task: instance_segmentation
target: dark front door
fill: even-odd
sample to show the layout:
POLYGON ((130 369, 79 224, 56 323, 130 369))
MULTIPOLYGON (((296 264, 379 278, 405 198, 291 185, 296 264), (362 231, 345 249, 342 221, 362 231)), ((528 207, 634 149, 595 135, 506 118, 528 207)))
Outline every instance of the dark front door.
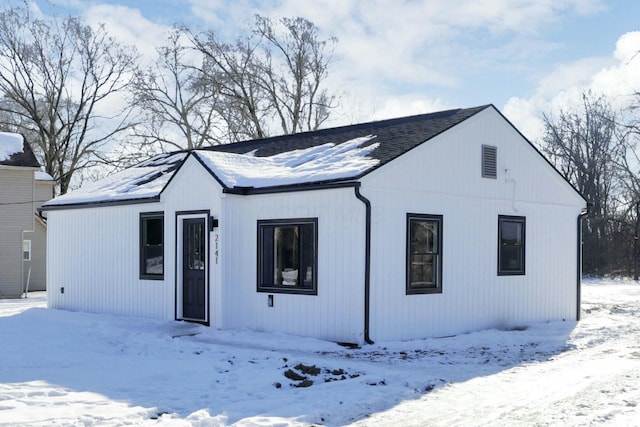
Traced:
POLYGON ((205 304, 206 296, 205 287, 206 253, 205 246, 206 242, 205 235, 205 218, 194 218, 192 219, 183 219, 183 287, 182 291, 183 295, 183 318, 193 320, 206 321, 206 315, 205 304))

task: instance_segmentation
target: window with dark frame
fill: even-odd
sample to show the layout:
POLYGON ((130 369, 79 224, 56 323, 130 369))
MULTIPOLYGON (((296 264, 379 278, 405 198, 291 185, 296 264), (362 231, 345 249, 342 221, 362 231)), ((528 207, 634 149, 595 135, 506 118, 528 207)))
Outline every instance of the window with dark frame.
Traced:
POLYGON ((406 295, 419 294, 442 293, 442 241, 443 215, 407 214, 407 244, 406 277, 406 295))
POLYGON ((164 217, 163 212, 153 212, 149 213, 140 213, 140 279, 162 280, 164 276, 164 217))
POLYGON ((498 275, 525 275, 525 241, 526 231, 525 229, 526 221, 525 217, 519 216, 510 216, 500 215, 498 221, 498 275))
POLYGON ((317 295, 317 217, 308 219, 274 220, 258 220, 258 292, 288 293, 317 295))

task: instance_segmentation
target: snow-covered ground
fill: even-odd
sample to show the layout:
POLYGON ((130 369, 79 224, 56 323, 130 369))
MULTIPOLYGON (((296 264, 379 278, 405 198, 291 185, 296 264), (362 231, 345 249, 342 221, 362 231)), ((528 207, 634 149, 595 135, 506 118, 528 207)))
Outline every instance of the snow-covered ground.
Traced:
POLYGON ((27 300, 0 300, 0 425, 61 425, 260 426, 283 425, 465 425, 600 425, 640 426, 640 285, 632 282, 588 281, 583 285, 583 320, 525 325, 512 330, 491 330, 452 337, 406 342, 383 342, 353 350, 327 342, 291 336, 240 331, 219 331, 193 324, 155 321, 45 309, 45 294, 32 293, 27 300))

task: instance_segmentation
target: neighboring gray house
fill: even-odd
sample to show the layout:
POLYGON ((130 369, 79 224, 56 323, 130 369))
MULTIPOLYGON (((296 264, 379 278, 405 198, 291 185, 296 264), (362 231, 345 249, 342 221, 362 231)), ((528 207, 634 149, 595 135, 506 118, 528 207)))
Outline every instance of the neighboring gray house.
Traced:
POLYGON ((487 105, 186 151, 163 154, 48 202, 43 207, 48 219, 48 306, 54 308, 198 322, 218 328, 275 331, 350 343, 409 339, 456 334, 485 328, 521 326, 530 322, 578 318, 580 310, 580 218, 587 206, 584 199, 494 106, 487 105))
POLYGON ((27 290, 46 290, 46 222, 36 214, 36 210, 46 201, 53 197, 53 181, 49 175, 39 171, 40 166, 27 142, 18 134, 0 132, 0 298, 20 296, 27 290))

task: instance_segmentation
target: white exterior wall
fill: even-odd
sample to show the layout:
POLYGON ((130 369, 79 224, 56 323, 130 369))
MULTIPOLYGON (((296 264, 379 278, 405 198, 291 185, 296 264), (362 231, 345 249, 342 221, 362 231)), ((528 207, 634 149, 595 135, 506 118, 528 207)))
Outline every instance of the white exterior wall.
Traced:
POLYGON ((225 270, 223 276, 225 290, 224 301, 224 328, 248 328, 261 331, 279 331, 341 342, 362 342, 364 326, 364 286, 365 210, 364 204, 356 199, 353 188, 247 196, 225 195, 223 201, 223 218, 221 228, 225 270), (257 292, 257 220, 292 219, 298 218, 318 218, 318 295, 303 295, 257 292), (274 306, 269 308, 266 301, 271 293, 274 299, 274 306))
MULTIPOLYGON (((439 336, 493 327, 506 327, 541 320, 576 318, 577 218, 585 202, 494 109, 487 109, 362 178, 361 192, 372 204, 370 337, 377 341, 439 336), (443 294, 406 295, 406 213, 443 215, 443 294), (497 237, 498 215, 526 216, 526 276, 497 276, 497 237), (485 144, 498 147, 498 179, 481 178, 481 146, 485 144)), ((364 317, 365 207, 350 188, 244 196, 222 193, 220 185, 193 156, 189 156, 156 203, 54 211, 48 212, 48 295, 50 307, 166 319, 175 319, 176 297, 176 212, 184 211, 206 211, 220 222, 218 228, 207 234, 209 251, 209 319, 211 326, 226 329, 247 328, 260 331, 278 331, 336 341, 363 343, 364 317), (257 292, 257 220, 318 218, 318 295, 305 295, 257 292), (139 280, 139 213, 164 211, 165 239, 165 280, 139 280), (267 304, 269 294, 275 299, 273 308, 267 304)))
MULTIPOLYGON (((204 211, 208 210, 210 216, 219 219, 221 226, 223 222, 220 218, 221 210, 221 187, 215 180, 193 156, 189 156, 162 194, 162 199, 165 203, 165 229, 167 233, 165 237, 165 279, 172 290, 171 305, 171 318, 175 317, 174 311, 175 303, 173 294, 176 288, 176 267, 181 264, 177 260, 182 254, 176 254, 176 212, 204 211)), ((209 294, 209 322, 212 327, 222 328, 222 297, 223 293, 221 276, 222 272, 221 258, 218 254, 218 262, 216 263, 215 245, 217 240, 220 249, 222 243, 219 235, 221 227, 207 233, 208 261, 209 274, 207 275, 209 294)), ((203 216, 199 212, 196 216, 203 216)), ((180 282, 177 287, 181 289, 180 282)))
MULTIPOLYGON (((171 320, 175 318, 175 275, 176 211, 209 209, 214 217, 219 210, 219 187, 210 175, 191 157, 178 172, 162 194, 160 202, 75 209, 55 210, 47 212, 48 224, 48 259, 47 278, 49 307, 55 308, 171 320), (139 262, 140 242, 139 220, 141 212, 164 212, 164 280, 140 280, 139 262)), ((216 301, 219 307, 219 289, 216 301)))
POLYGON ((362 178, 362 192, 372 203, 371 315, 370 334, 373 340, 394 340, 446 335, 494 327, 507 327, 533 321, 557 319, 576 319, 577 218, 585 203, 570 187, 500 115, 490 108, 362 178), (406 295, 406 213, 443 214, 443 294, 406 295), (498 215, 526 216, 526 276, 497 276, 497 241, 498 215), (484 143, 498 147, 498 178, 481 178, 481 147, 484 143))
MULTIPOLYGON (((48 306, 53 308, 164 319, 173 318, 171 306, 173 291, 169 281, 172 277, 166 258, 168 253, 165 248, 165 280, 140 280, 139 261, 139 212, 164 211, 162 202, 131 205, 52 211, 47 213, 48 222, 47 251, 48 260, 47 269, 48 306)), ((165 245, 167 233, 167 218, 165 213, 165 245)))

